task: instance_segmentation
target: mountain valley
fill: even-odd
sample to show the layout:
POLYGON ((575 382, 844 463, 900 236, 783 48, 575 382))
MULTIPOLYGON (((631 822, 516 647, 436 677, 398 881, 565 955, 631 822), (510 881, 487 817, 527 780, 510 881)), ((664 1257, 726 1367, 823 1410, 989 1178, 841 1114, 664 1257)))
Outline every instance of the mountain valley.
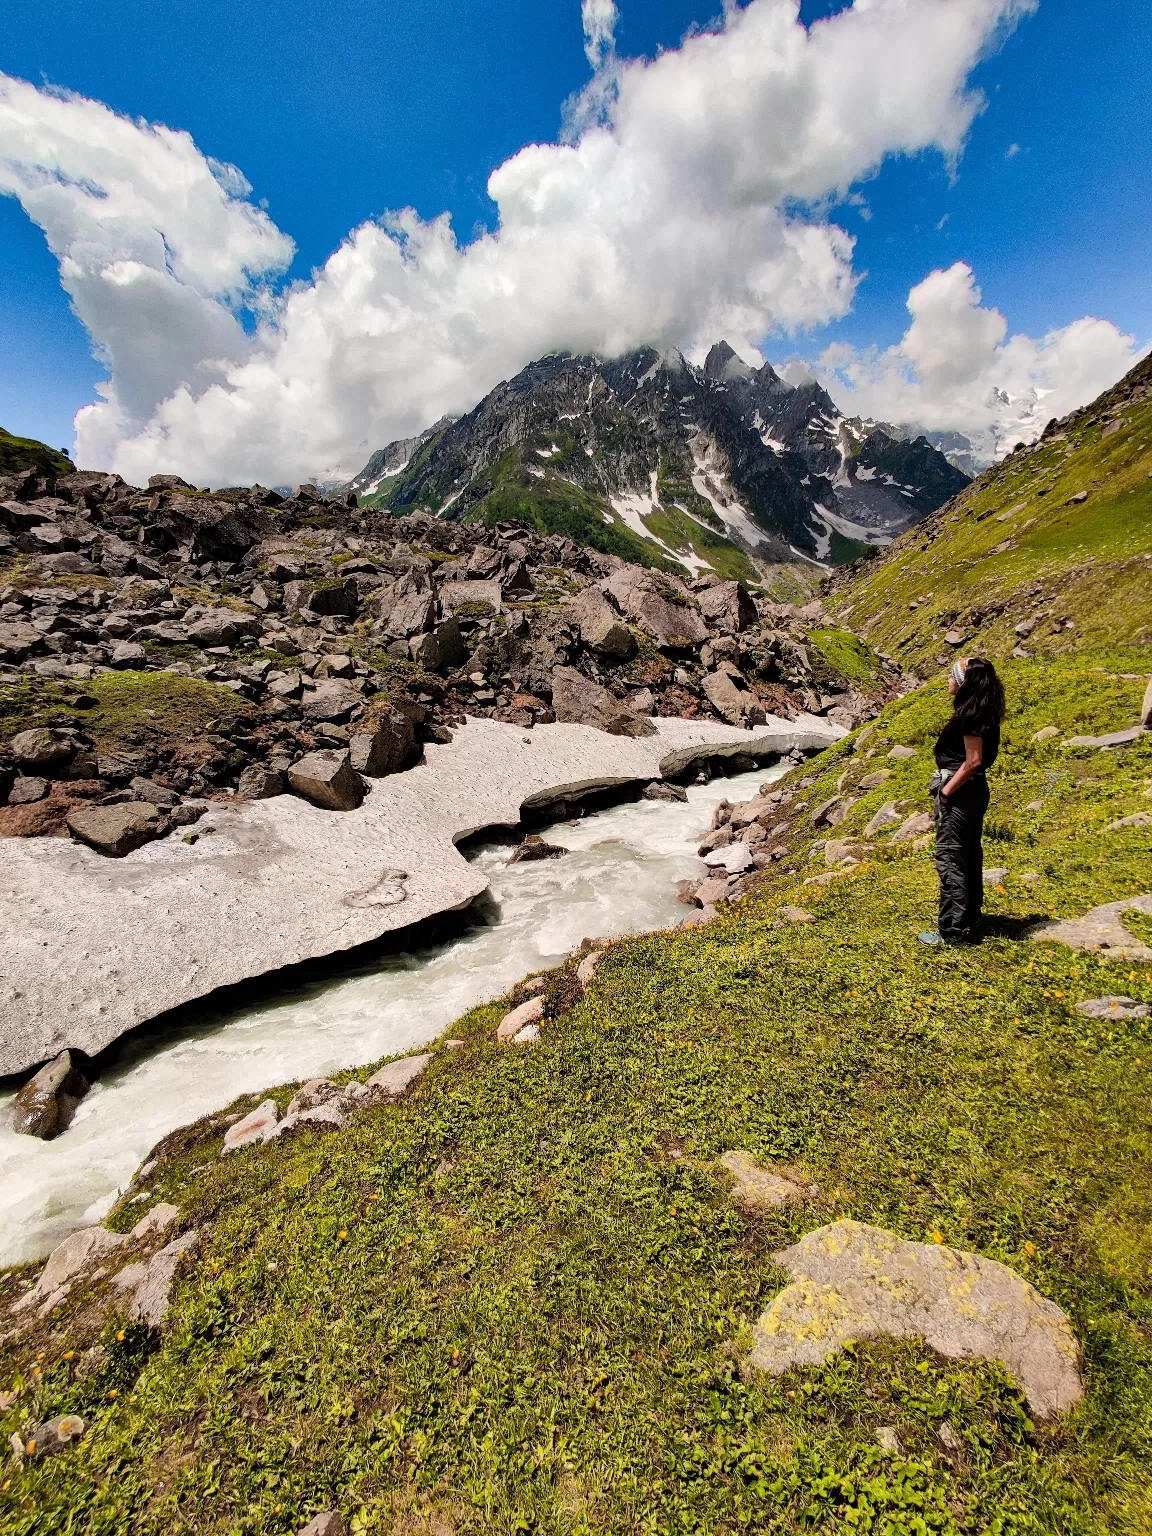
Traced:
POLYGON ((707 568, 729 577, 753 577, 766 565, 839 563, 889 541, 964 487, 969 479, 921 436, 910 442, 882 424, 846 418, 815 380, 793 387, 767 364, 753 370, 723 341, 712 348, 702 368, 648 347, 611 361, 561 355, 543 358, 492 391, 470 414, 378 451, 347 487, 366 504, 401 511, 417 508, 437 517, 491 524, 513 517, 638 563, 695 573, 707 568))

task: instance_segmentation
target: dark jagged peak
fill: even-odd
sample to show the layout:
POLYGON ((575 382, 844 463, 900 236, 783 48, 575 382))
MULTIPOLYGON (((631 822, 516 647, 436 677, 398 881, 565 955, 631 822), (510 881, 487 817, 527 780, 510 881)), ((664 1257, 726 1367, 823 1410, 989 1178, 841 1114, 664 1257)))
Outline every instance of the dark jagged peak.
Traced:
POLYGON ((748 576, 759 561, 840 561, 899 532, 954 491, 948 464, 924 442, 909 456, 888 446, 884 464, 855 466, 855 454, 876 423, 851 425, 815 378, 793 388, 767 363, 753 367, 727 341, 718 341, 698 368, 673 349, 642 346, 613 359, 555 353, 537 360, 491 390, 470 413, 441 430, 391 445, 372 459, 352 486, 377 508, 493 525, 512 517, 527 519, 543 534, 564 534, 596 550, 640 562, 748 576))
POLYGON ((730 382, 735 379, 750 380, 754 377, 755 370, 740 358, 733 348, 725 341, 719 341, 712 346, 705 360, 704 369, 706 376, 718 382, 730 382))
POLYGON ((599 364, 599 371, 610 388, 625 401, 631 396, 654 381, 664 371, 678 372, 687 366, 681 354, 673 349, 663 353, 652 347, 646 346, 599 364))

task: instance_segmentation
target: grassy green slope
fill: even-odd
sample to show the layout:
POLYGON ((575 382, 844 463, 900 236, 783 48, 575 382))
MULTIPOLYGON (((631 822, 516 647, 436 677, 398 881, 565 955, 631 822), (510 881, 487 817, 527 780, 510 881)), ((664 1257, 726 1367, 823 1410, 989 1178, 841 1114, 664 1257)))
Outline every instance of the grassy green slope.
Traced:
MULTIPOLYGON (((83 1290, 7 1357, 1 1382, 18 1393, 0 1419, 4 1439, 38 1416, 78 1410, 94 1423, 77 1450, 2 1474, 0 1528, 16 1536, 75 1532, 282 1536, 322 1508, 340 1507, 354 1532, 907 1532, 1142 1536, 1152 1525, 1147 1469, 1152 1451, 1152 1025, 1094 1023, 1074 1011, 1078 999, 1119 992, 1152 1001, 1152 971, 1022 939, 1018 922, 1152 888, 1152 833, 1102 828, 1150 802, 1152 739, 1107 755, 1031 741, 1039 726, 1101 731, 1135 716, 1143 685, 1073 659, 1005 667, 1012 709, 989 817, 988 858, 1011 872, 990 894, 994 933, 979 950, 925 951, 914 934, 931 921, 935 887, 930 851, 877 845, 825 888, 802 883, 822 862, 805 808, 794 807, 793 876, 783 874, 704 929, 647 935, 613 944, 583 999, 567 966, 547 977, 548 1018, 536 1049, 497 1048, 491 1036, 507 1001, 471 1012, 405 1102, 363 1114, 344 1134, 306 1136, 217 1160, 219 1121, 180 1132, 147 1188, 205 1231, 154 1346, 138 1325, 92 1320, 83 1290), (740 1371, 751 1324, 785 1281, 771 1254, 806 1231, 843 1215, 978 1251, 1008 1264, 1067 1310, 1085 1351, 1086 1403, 1055 1426, 1033 1425, 1005 1372, 991 1362, 945 1362, 916 1341, 864 1343, 823 1366, 772 1379, 740 1371), (820 1188, 808 1204, 753 1218, 739 1213, 716 1158, 733 1146, 794 1165, 820 1188), (77 1353, 101 1331, 108 1354, 100 1372, 82 1377, 77 1353), (783 901, 810 907, 813 924, 779 923, 783 901), (901 1454, 881 1452, 878 1427, 898 1429, 901 1454), (947 1454, 937 1433, 947 1421, 962 1449, 947 1454)), ((892 742, 917 749, 883 787, 863 795, 836 834, 858 834, 885 797, 923 806, 930 740, 948 705, 938 684, 889 706, 869 734, 792 773, 810 807, 883 763, 892 742)), ((124 1229, 148 1207, 124 1204, 110 1221, 124 1229)))
POLYGON ((1152 360, 1145 360, 1112 390, 1029 449, 1017 451, 930 518, 836 585, 840 612, 878 648, 924 674, 948 648, 942 637, 953 629, 970 637, 966 649, 1004 657, 1019 643, 1014 625, 1037 616, 1040 621, 1025 643, 1031 653, 1050 656, 1106 645, 1152 645, 1152 360), (1087 500, 1076 504, 1070 499, 1086 492, 1087 500))
POLYGON ((194 738, 220 722, 248 713, 252 707, 227 688, 201 679, 168 672, 127 671, 103 674, 79 686, 28 675, 0 684, 0 747, 19 731, 51 723, 61 714, 81 722, 85 731, 102 751, 128 746, 163 746, 194 738), (78 693, 83 706, 75 707, 78 693))
MULTIPOLYGON (((755 565, 724 533, 705 526, 679 508, 666 505, 645 520, 654 537, 650 541, 628 527, 605 499, 585 489, 563 474, 566 463, 583 464, 584 450, 572 436, 558 431, 543 435, 536 445, 548 454, 543 463, 531 444, 510 449, 469 484, 463 497, 468 506, 465 518, 492 526, 504 521, 521 521, 543 534, 562 534, 581 544, 638 564, 687 574, 687 569, 667 553, 694 554, 727 579, 756 580, 755 565)), ((383 509, 408 510, 397 498, 434 452, 439 437, 428 442, 403 473, 384 482, 375 493, 362 499, 363 506, 383 509)), ((430 493, 415 504, 423 510, 436 514, 440 504, 430 493)))
POLYGON ((640 537, 615 516, 607 502, 549 471, 540 479, 525 471, 521 451, 517 449, 504 454, 479 487, 481 494, 468 510, 468 521, 480 521, 490 527, 504 521, 521 521, 545 535, 561 533, 575 542, 641 565, 687 574, 686 569, 673 560, 655 543, 640 537))
POLYGON ((67 455, 51 448, 38 440, 16 436, 0 427, 0 475, 7 475, 30 469, 41 475, 52 477, 64 476, 74 472, 75 467, 67 455))

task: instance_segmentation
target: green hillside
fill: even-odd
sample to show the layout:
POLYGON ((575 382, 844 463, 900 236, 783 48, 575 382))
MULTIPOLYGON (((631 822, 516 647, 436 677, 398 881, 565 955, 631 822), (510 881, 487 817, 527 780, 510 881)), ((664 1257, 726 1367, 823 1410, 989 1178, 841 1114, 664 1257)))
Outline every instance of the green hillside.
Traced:
POLYGON ((74 472, 75 466, 64 453, 52 449, 38 440, 15 436, 0 427, 0 475, 8 475, 30 469, 39 475, 54 477, 66 475, 74 472))
MULTIPOLYGON (((157 1200, 171 1201, 202 1239, 177 1278, 172 1312, 159 1335, 119 1316, 108 1276, 81 1287, 21 1341, 0 1346, 2 1440, 60 1412, 80 1412, 92 1426, 73 1450, 0 1473, 0 1528, 14 1536, 102 1533, 291 1536, 318 1510, 340 1509, 350 1532, 434 1536, 468 1533, 904 1533, 908 1536, 1144 1536, 1152 1526, 1152 1244, 1152 1023, 1089 1020, 1078 1001, 1116 992, 1152 1002, 1151 968, 1027 941, 1024 922, 1149 890, 1152 832, 1110 825, 1150 804, 1152 736, 1112 754, 1061 746, 1066 734, 1115 728, 1136 716, 1144 684, 1070 658, 1005 666, 1011 714, 994 780, 987 854, 1007 871, 990 893, 991 935, 979 950, 925 951, 914 935, 931 920, 936 889, 930 849, 862 832, 885 798, 922 808, 930 742, 948 707, 939 683, 891 704, 875 724, 783 781, 798 788, 788 868, 702 929, 647 934, 613 944, 582 998, 569 964, 547 974, 543 1041, 532 1049, 497 1047, 493 1028, 516 994, 466 1015, 405 1101, 359 1114, 345 1132, 305 1134, 218 1160, 222 1117, 172 1136, 139 1204, 135 1185, 108 1221, 126 1230, 157 1200), (1066 1310, 1083 1350, 1084 1404, 1051 1424, 1034 1421, 1004 1368, 985 1360, 946 1360, 916 1340, 862 1342, 822 1365, 771 1377, 744 1367, 753 1323, 787 1280, 772 1254, 842 1216, 998 1259, 1066 1310), (803 1202, 752 1216, 737 1205, 719 1156, 733 1147, 788 1166, 810 1188, 803 1202), (859 863, 829 871, 809 809, 835 793, 860 795, 835 834, 860 839, 859 863), (881 787, 859 784, 882 764, 893 774, 881 787)), ((0 1298, 14 1294, 20 1273, 0 1277, 0 1298)))
POLYGON ((1035 446, 1018 450, 874 559, 837 578, 829 604, 878 650, 924 675, 954 648, 944 638, 950 631, 963 635, 963 649, 996 657, 1009 655, 1019 644, 1037 657, 1070 654, 1103 647, 1152 645, 1152 359, 1145 359, 1120 383, 1087 408, 1052 426, 1035 446), (1018 636, 1015 626, 1036 619, 1035 628, 1018 636))
MULTIPOLYGON (((527 467, 525 447, 511 448, 469 482, 464 520, 492 526, 505 521, 519 521, 545 535, 561 534, 580 544, 640 565, 689 574, 674 555, 694 555, 726 579, 757 580, 754 563, 726 536, 668 500, 666 485, 661 488, 663 503, 658 511, 641 519, 654 537, 649 540, 628 526, 607 500, 564 476, 566 459, 583 451, 562 432, 552 432, 539 439, 554 461, 527 467)), ((436 436, 423 447, 403 473, 390 478, 361 500, 364 506, 404 513, 417 507, 436 516, 443 511, 439 493, 429 486, 412 504, 405 499, 405 488, 416 480, 440 439, 436 436)), ((708 522, 719 523, 713 511, 689 489, 695 511, 703 507, 708 522)), ((675 486, 675 493, 683 499, 683 487, 675 486)))

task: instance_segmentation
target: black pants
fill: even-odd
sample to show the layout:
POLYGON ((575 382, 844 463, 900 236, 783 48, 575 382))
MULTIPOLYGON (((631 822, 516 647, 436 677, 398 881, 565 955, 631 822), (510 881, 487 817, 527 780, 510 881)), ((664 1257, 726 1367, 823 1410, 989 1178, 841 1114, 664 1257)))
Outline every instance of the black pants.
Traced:
POLYGON ((975 936, 981 920, 983 893, 982 828, 989 801, 987 781, 981 777, 970 781, 952 796, 935 795, 935 817, 936 837, 935 860, 940 882, 939 931, 946 942, 963 942, 975 936))

